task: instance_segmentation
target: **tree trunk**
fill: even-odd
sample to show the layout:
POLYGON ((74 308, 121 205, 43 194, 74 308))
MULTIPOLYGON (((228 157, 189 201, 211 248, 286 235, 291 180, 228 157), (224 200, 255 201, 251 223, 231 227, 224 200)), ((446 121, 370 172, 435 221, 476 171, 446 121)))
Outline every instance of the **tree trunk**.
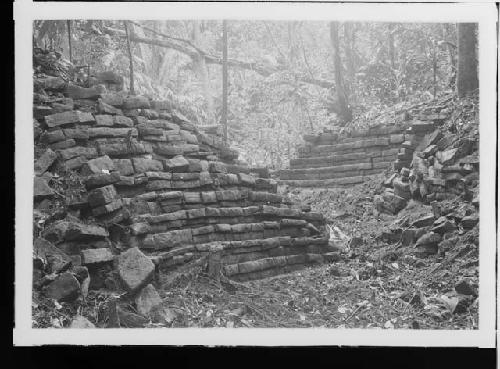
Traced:
POLYGON ((68 42, 69 60, 72 64, 73 61, 72 56, 72 50, 71 33, 71 20, 68 19, 67 22, 67 26, 68 42))
POLYGON ((352 24, 347 21, 344 25, 344 39, 346 59, 347 72, 351 82, 354 77, 355 71, 353 52, 353 33, 352 24))
POLYGON ((389 48, 388 46, 389 52, 389 56, 391 68, 394 70, 395 68, 395 57, 394 38, 394 26, 393 24, 389 24, 388 29, 388 40, 389 48))
MULTIPOLYGON (((213 99, 212 98, 210 90, 209 81, 208 69, 205 57, 198 53, 194 59, 195 67, 195 71, 200 81, 202 86, 203 92, 207 106, 208 124, 213 125, 215 119, 213 99)), ((196 19, 193 23, 193 42, 196 47, 201 47, 201 37, 200 28, 201 22, 196 19)))
POLYGON ((223 90, 222 113, 222 117, 221 122, 222 120, 224 140, 227 144, 227 125, 228 91, 228 78, 227 57, 228 53, 227 36, 227 21, 223 19, 223 90))
POLYGON ((133 58, 133 57, 131 49, 130 39, 128 26, 127 21, 124 21, 124 26, 126 34, 127 40, 127 48, 129 60, 130 81, 130 94, 135 95, 134 80, 133 58))
POLYGON ((477 41, 476 31, 477 29, 477 25, 473 23, 458 23, 458 69, 456 86, 457 84, 457 93, 459 97, 464 97, 466 94, 475 90, 479 87, 478 83, 476 51, 477 41))
POLYGON ((338 33, 338 27, 339 23, 335 21, 330 23, 330 35, 334 53, 335 85, 338 108, 338 115, 342 125, 344 125, 352 120, 352 111, 350 106, 349 106, 347 94, 346 93, 342 76, 343 72, 340 54, 340 49, 338 33))

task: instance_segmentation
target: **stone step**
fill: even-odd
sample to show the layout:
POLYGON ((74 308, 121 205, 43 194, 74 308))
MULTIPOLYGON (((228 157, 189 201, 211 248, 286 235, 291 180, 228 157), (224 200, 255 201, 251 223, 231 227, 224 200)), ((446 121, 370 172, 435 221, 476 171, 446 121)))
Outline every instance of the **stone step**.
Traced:
POLYGON ((360 147, 342 150, 337 150, 335 147, 339 145, 324 145, 314 146, 306 145, 298 148, 298 159, 313 158, 317 158, 330 157, 334 156, 342 159, 355 154, 359 155, 364 154, 370 157, 380 155, 384 155, 384 151, 391 151, 400 148, 400 144, 387 144, 389 145, 374 146, 360 147), (333 151, 330 149, 333 148, 333 151), (342 156, 347 155, 344 157, 342 156))
MULTIPOLYGON (((323 188, 336 187, 342 187, 348 185, 358 184, 368 180, 373 177, 370 175, 365 175, 363 176, 358 176, 339 178, 332 179, 314 180, 281 180, 280 183, 282 185, 287 185, 291 187, 319 187, 323 188)), ((382 172, 382 170, 379 171, 382 172)))
POLYGON ((356 177, 375 173, 383 170, 391 166, 392 160, 391 162, 392 157, 388 158, 389 159, 382 158, 383 161, 377 161, 373 163, 370 162, 366 162, 354 164, 348 164, 336 166, 302 169, 281 170, 280 174, 280 180, 313 180, 336 179, 351 177, 356 177))
POLYGON ((372 161, 372 162, 381 161, 390 161, 395 159, 399 151, 399 147, 394 147, 386 150, 362 151, 345 154, 313 157, 306 158, 290 159, 290 169, 300 169, 324 167, 346 164, 354 164, 372 161))
POLYGON ((305 254, 287 255, 264 258, 256 260, 223 266, 225 275, 234 280, 241 281, 245 281, 265 278, 298 270, 304 268, 305 266, 324 263, 329 258, 319 254, 303 253, 305 254))

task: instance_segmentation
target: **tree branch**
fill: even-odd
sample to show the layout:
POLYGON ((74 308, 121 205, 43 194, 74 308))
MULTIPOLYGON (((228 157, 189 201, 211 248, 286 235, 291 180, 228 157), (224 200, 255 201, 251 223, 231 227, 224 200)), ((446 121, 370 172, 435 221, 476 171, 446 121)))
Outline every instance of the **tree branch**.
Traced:
MULTIPOLYGON (((193 58, 204 57, 206 62, 206 63, 222 65, 223 61, 221 56, 209 54, 201 49, 192 46, 187 43, 181 43, 176 40, 170 39, 165 39, 163 40, 140 37, 136 35, 131 35, 130 39, 131 41, 173 49, 177 51, 185 54, 193 58)), ((228 66, 253 71, 265 77, 284 70, 273 66, 266 65, 256 62, 247 62, 234 59, 227 59, 228 66)), ((297 80, 305 83, 317 85, 324 88, 332 88, 336 85, 332 82, 327 80, 304 76, 295 73, 297 80)))

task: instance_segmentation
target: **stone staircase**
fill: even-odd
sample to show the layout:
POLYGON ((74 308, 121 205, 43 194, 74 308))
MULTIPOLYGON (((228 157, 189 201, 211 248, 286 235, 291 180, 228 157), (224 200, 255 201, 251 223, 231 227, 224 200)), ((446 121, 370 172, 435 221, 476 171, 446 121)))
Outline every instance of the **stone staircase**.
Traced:
POLYGON ((438 123, 444 119, 441 115, 422 117, 423 120, 416 120, 397 125, 372 127, 362 131, 354 131, 344 135, 330 132, 324 132, 317 135, 304 135, 305 144, 298 148, 298 158, 290 160, 290 169, 280 170, 280 183, 295 187, 332 187, 350 185, 363 182, 372 176, 383 172, 390 167, 398 171, 404 167, 409 167, 416 148, 428 133, 434 131, 438 123))

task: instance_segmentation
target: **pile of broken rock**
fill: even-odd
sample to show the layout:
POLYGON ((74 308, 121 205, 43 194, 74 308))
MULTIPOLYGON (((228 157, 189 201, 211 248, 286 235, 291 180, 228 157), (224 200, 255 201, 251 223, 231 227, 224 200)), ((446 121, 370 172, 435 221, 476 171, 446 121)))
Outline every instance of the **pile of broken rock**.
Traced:
MULTIPOLYGON (((448 251, 456 242, 458 237, 478 227, 479 219, 479 163, 478 150, 479 138, 477 123, 473 120, 459 133, 454 125, 454 121, 450 119, 439 128, 421 138, 420 143, 413 154, 410 167, 394 168, 400 171, 390 174, 383 183, 384 191, 382 195, 375 196, 374 203, 377 211, 396 215, 413 200, 431 206, 432 212, 410 223, 407 219, 400 219, 396 227, 384 235, 389 240, 399 240, 403 246, 415 245, 417 254, 426 255, 448 251)), ((477 232, 475 238, 478 243, 477 232)))
POLYGON ((478 206, 479 178, 479 167, 478 146, 479 142, 477 129, 466 136, 456 135, 439 128, 430 133, 425 135, 419 145, 421 150, 414 151, 409 167, 394 167, 400 172, 392 173, 382 184, 386 188, 383 194, 376 197, 374 201, 378 211, 396 214, 405 207, 410 199, 418 200, 428 204, 434 201, 441 201, 459 196, 465 201, 478 206))

